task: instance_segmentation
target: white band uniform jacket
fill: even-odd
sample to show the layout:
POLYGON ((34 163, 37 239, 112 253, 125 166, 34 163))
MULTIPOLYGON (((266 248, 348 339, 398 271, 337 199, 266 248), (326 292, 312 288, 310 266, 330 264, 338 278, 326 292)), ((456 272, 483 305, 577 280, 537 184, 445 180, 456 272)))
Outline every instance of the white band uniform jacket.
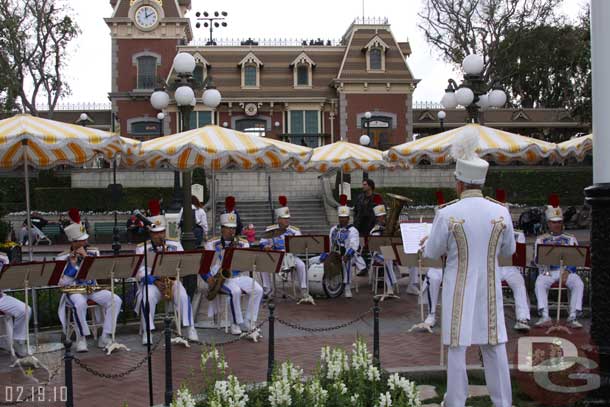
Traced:
POLYGON ((434 219, 430 236, 425 245, 425 257, 437 259, 444 255, 448 256, 443 277, 443 304, 444 308, 442 317, 443 343, 448 346, 493 345, 507 342, 507 337, 504 319, 500 273, 498 269, 498 255, 509 257, 514 253, 516 247, 512 222, 509 212, 503 205, 484 197, 480 190, 468 190, 461 194, 461 199, 450 203, 439 209, 434 219))

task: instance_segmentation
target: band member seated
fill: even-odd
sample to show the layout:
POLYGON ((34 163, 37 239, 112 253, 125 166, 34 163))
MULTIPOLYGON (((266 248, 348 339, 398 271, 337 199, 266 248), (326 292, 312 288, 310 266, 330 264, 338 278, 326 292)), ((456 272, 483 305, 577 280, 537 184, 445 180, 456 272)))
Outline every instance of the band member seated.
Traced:
MULTIPOLYGON (((558 202, 558 198, 553 198, 551 204, 547 208, 545 212, 549 233, 540 236, 536 239, 535 246, 535 252, 537 255, 537 248, 539 244, 563 246, 573 246, 578 245, 576 238, 572 235, 563 232, 563 214, 558 202)), ((539 265, 539 273, 535 285, 535 289, 539 313, 541 317, 534 325, 539 326, 547 324, 551 321, 548 308, 548 292, 550 287, 555 283, 559 281, 560 275, 559 265, 549 266, 551 267, 539 265)), ((567 287, 570 292, 568 325, 573 328, 582 328, 581 324, 577 319, 578 315, 582 310, 582 302, 584 287, 582 280, 578 275, 574 267, 565 267, 564 275, 562 277, 562 286, 567 287)))
MULTIPOLYGON (((240 238, 236 238, 237 216, 233 212, 220 215, 221 231, 221 236, 210 239, 206 244, 205 249, 215 251, 215 257, 209 272, 201 276, 207 285, 208 292, 216 293, 221 292, 229 297, 232 320, 231 331, 232 335, 241 335, 243 331, 248 331, 253 328, 258 316, 260 304, 263 296, 263 288, 249 276, 241 275, 239 270, 221 271, 226 248, 249 248, 247 240, 240 238), (242 314, 241 301, 242 292, 249 296, 245 319, 242 314), (228 271, 230 278, 225 278, 228 271)), ((210 314, 215 313, 219 305, 217 301, 212 301, 210 305, 210 314)), ((208 299, 213 300, 218 298, 218 296, 208 294, 208 299)))
MULTIPOLYGON (((28 305, 27 313, 27 317, 25 303, 11 296, 4 294, 0 289, 0 312, 13 320, 8 322, 12 324, 13 340, 13 349, 18 357, 25 357, 28 353, 26 343, 26 326, 31 316, 31 309, 28 305)), ((5 264, 9 264, 9 260, 8 257, 0 253, 0 271, 5 264)))
MULTIPOLYGON (((261 248, 272 250, 286 251, 285 240, 286 236, 302 236, 300 229, 290 224, 291 215, 287 203, 287 198, 280 195, 279 200, 281 206, 275 210, 275 214, 278 223, 267 227, 266 232, 276 232, 275 237, 269 238, 262 238, 259 243, 261 248)), ((298 257, 289 253, 285 255, 285 259, 293 259, 301 293, 301 298, 309 297, 307 283, 307 274, 304 262, 298 257)))
MULTIPOLYGON (((339 252, 343 258, 342 265, 343 274, 344 294, 346 298, 352 298, 351 286, 352 276, 352 268, 356 268, 356 272, 361 271, 367 266, 358 252, 359 246, 359 232, 353 225, 349 223, 350 217, 350 208, 346 206, 347 200, 347 195, 341 195, 340 200, 341 206, 337 207, 338 217, 338 224, 332 227, 329 234, 331 246, 331 251, 339 252)), ((321 262, 326 258, 327 254, 323 253, 320 257, 321 262)))
MULTIPOLYGON (((60 279, 59 284, 65 292, 60 299, 58 314, 63 327, 64 333, 67 333, 67 328, 69 321, 66 321, 66 305, 70 304, 74 311, 74 317, 76 325, 76 352, 88 352, 86 337, 91 334, 86 318, 89 299, 103 308, 103 328, 102 334, 98 339, 98 348, 104 348, 112 342, 111 336, 120 312, 122 301, 120 297, 106 289, 100 289, 95 280, 81 280, 76 278, 85 257, 90 256, 100 256, 98 248, 88 246, 88 235, 84 226, 80 221, 80 215, 77 209, 72 208, 68 213, 72 223, 63 229, 70 243, 70 247, 68 251, 63 252, 56 256, 56 260, 66 260, 67 264, 60 279)), ((96 312, 95 319, 100 321, 102 317, 96 312)))
MULTIPOLYGON (((385 284, 387 288, 386 293, 388 295, 394 295, 394 286, 398 283, 394 271, 394 265, 392 260, 385 260, 382 254, 378 252, 372 252, 373 261, 384 264, 384 276, 385 284)), ((385 230, 386 216, 386 209, 381 199, 375 196, 374 199, 376 206, 373 207, 373 211, 375 216, 376 222, 370 232, 370 236, 382 236, 385 230)))
MULTIPOLYGON (((512 291, 514 297, 516 318, 517 320, 513 328, 518 331, 530 331, 529 321, 530 317, 530 312, 524 278, 517 266, 508 266, 506 267, 499 267, 499 271, 501 280, 506 282, 512 291)), ((515 241, 518 243, 525 243, 526 241, 524 233, 518 230, 515 230, 515 241)))
MULTIPOLYGON (((146 311, 145 307, 146 301, 144 284, 148 284, 148 294, 150 307, 149 315, 150 331, 155 330, 154 321, 156 304, 164 298, 172 300, 173 306, 180 309, 180 313, 182 326, 187 328, 186 333, 188 340, 198 341, 198 335, 194 325, 191 304, 185 289, 181 282, 173 279, 168 280, 151 275, 151 267, 156 253, 169 252, 178 252, 183 251, 182 243, 165 238, 166 222, 165 216, 160 214, 160 207, 158 201, 149 201, 149 209, 152 216, 148 218, 150 222, 148 229, 150 240, 138 245, 136 249, 136 254, 144 254, 144 249, 146 245, 148 260, 148 278, 145 282, 145 270, 143 262, 136 276, 138 287, 136 306, 136 313, 141 314, 142 334, 142 344, 147 345, 146 323, 145 319, 146 311)), ((153 336, 151 331, 150 338, 153 343, 153 336)))

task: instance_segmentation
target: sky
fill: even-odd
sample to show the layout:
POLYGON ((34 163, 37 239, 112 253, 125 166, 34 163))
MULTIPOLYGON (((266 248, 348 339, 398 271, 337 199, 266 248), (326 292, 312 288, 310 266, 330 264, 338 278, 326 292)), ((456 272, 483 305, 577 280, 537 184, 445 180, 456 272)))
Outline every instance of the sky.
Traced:
MULTIPOLYGON (((190 13, 195 38, 205 38, 208 34, 207 29, 195 29, 195 11, 227 11, 227 28, 220 27, 213 35, 217 38, 310 38, 339 39, 345 32, 354 18, 362 16, 364 2, 364 15, 368 17, 388 17, 392 31, 397 41, 409 40, 413 52, 407 61, 415 77, 421 80, 414 93, 414 101, 419 102, 438 102, 443 94, 448 78, 461 79, 461 75, 441 60, 435 50, 427 43, 421 31, 417 26, 417 14, 425 0, 260 0, 256 1, 236 0, 210 1, 193 0, 190 13)), ((109 30, 102 18, 111 17, 112 9, 108 0, 65 0, 70 6, 82 32, 70 45, 65 76, 73 92, 61 101, 75 103, 86 102, 108 102, 107 94, 110 89, 110 41, 109 30)), ((564 0, 561 11, 570 16, 576 16, 586 0, 564 0)), ((216 84, 221 91, 223 84, 216 84)))

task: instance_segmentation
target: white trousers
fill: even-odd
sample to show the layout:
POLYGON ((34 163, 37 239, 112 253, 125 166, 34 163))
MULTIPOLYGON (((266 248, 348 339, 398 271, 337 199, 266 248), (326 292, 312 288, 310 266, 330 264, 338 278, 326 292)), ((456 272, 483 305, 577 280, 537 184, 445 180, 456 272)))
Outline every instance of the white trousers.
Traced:
MULTIPOLYGON (((555 270, 549 275, 539 274, 536 280, 535 287, 538 309, 542 311, 543 315, 548 315, 548 292, 550 287, 559 280, 559 270, 555 270)), ((569 273, 565 286, 566 285, 570 292, 569 309, 570 316, 574 316, 578 312, 582 311, 582 302, 584 289, 584 285, 580 277, 574 273, 569 273)))
POLYGON ((394 270, 394 265, 392 260, 386 260, 385 262, 384 260, 385 270, 384 277, 385 283, 387 287, 393 287, 397 282, 396 276, 394 270))
POLYGON ((31 307, 28 306, 27 317, 26 316, 25 303, 11 296, 5 294, 1 294, 0 299, 0 310, 7 316, 13 318, 13 340, 19 340, 21 341, 26 339, 26 324, 29 320, 31 316, 31 307))
MULTIPOLYGON (((182 326, 187 327, 193 325, 192 307, 185 289, 183 285, 179 282, 174 284, 173 291, 173 304, 180 312, 182 322, 182 326)), ((157 303, 164 299, 164 294, 153 284, 148 285, 150 312, 149 318, 150 324, 150 329, 154 331, 154 320, 157 303)), ((144 308, 146 303, 145 290, 143 286, 139 293, 142 297, 140 303, 141 308, 140 313, 141 317, 142 329, 145 333, 146 329, 145 315, 144 308)))
POLYGON ((258 319, 259 310, 263 295, 263 290, 261 286, 249 276, 239 276, 225 280, 221 288, 221 292, 229 296, 229 303, 232 316, 232 324, 240 324, 244 323, 241 307, 241 298, 243 292, 248 296, 248 302, 246 312, 246 321, 253 323, 258 319))
MULTIPOLYGON (((92 300, 103 308, 103 334, 111 334, 116 326, 116 322, 122 306, 122 299, 117 295, 112 293, 108 290, 100 290, 90 294, 72 294, 66 295, 66 299, 67 303, 71 304, 74 309, 77 331, 76 329, 77 336, 87 336, 91 334, 86 318, 87 308, 87 301, 92 300), (114 317, 113 314, 112 299, 114 296, 114 317)), ((98 316, 95 317, 97 321, 98 316)))
MULTIPOLYGON (((492 402, 495 407, 512 407, 512 402, 511 383, 506 349, 504 344, 494 345, 496 346, 486 345, 480 346, 483 357, 486 383, 492 402)), ((468 396, 468 380, 466 366, 466 346, 460 346, 458 347, 449 347, 448 352, 447 391, 444 398, 445 407, 464 407, 468 396)))
POLYGON ((409 286, 419 286, 420 279, 419 278, 418 268, 416 267, 408 267, 409 277, 409 286))
POLYGON ((530 311, 528 303, 527 294, 524 279, 518 268, 514 267, 500 267, 500 278, 507 282, 513 293, 515 305, 515 311, 517 320, 521 321, 530 319, 530 311))
POLYGON ((438 302, 439 294, 442 281, 442 269, 434 268, 429 268, 427 272, 423 295, 425 296, 429 307, 429 314, 435 314, 438 302))
MULTIPOLYGON (((299 258, 295 256, 295 267, 299 284, 301 289, 307 289, 307 275, 304 262, 299 258)), ((267 272, 261 272, 261 277, 264 289, 267 290, 272 288, 271 273, 267 272)))

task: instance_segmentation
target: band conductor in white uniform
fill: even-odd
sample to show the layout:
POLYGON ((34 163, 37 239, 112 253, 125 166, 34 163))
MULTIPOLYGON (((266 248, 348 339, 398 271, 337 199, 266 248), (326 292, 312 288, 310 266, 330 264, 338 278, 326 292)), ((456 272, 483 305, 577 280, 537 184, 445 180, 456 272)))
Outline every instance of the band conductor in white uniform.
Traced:
POLYGON ((456 191, 461 198, 437 211, 430 235, 425 244, 425 257, 437 259, 446 254, 447 258, 443 281, 443 343, 448 346, 447 389, 444 399, 445 407, 464 407, 468 394, 468 380, 465 360, 467 346, 479 345, 483 356, 486 382, 493 404, 497 407, 511 407, 512 401, 510 376, 506 348, 507 336, 504 318, 500 274, 498 270, 498 256, 511 256, 515 250, 514 233, 510 214, 504 206, 483 197, 481 192, 489 164, 477 156, 478 132, 472 128, 455 141, 451 149, 452 155, 456 160, 456 191))
MULTIPOLYGON (((13 348, 18 357, 24 357, 27 355, 26 336, 26 325, 31 317, 31 307, 28 306, 27 314, 26 311, 25 303, 11 296, 4 294, 0 289, 0 312, 9 318, 6 322, 6 330, 12 329, 13 348)), ((9 264, 9 260, 8 257, 0 253, 0 271, 5 264, 9 264)))
MULTIPOLYGON (((240 272, 245 270, 231 270, 231 277, 224 280, 220 288, 221 293, 229 296, 231 317, 232 316, 231 333, 235 335, 241 335, 243 331, 248 331, 253 328, 258 316, 260 305, 263 295, 263 288, 249 276, 241 275, 240 272), (242 313, 241 304, 242 292, 249 297, 245 319, 242 313)), ((216 254, 209 272, 201 276, 210 288, 214 285, 214 279, 221 278, 221 268, 226 249, 230 247, 241 248, 249 248, 249 243, 243 238, 235 238, 237 223, 237 217, 235 213, 225 213, 220 216, 221 237, 211 239, 206 243, 205 250, 213 250, 216 254)), ((218 296, 210 304, 212 313, 219 309, 218 300, 218 296)))

